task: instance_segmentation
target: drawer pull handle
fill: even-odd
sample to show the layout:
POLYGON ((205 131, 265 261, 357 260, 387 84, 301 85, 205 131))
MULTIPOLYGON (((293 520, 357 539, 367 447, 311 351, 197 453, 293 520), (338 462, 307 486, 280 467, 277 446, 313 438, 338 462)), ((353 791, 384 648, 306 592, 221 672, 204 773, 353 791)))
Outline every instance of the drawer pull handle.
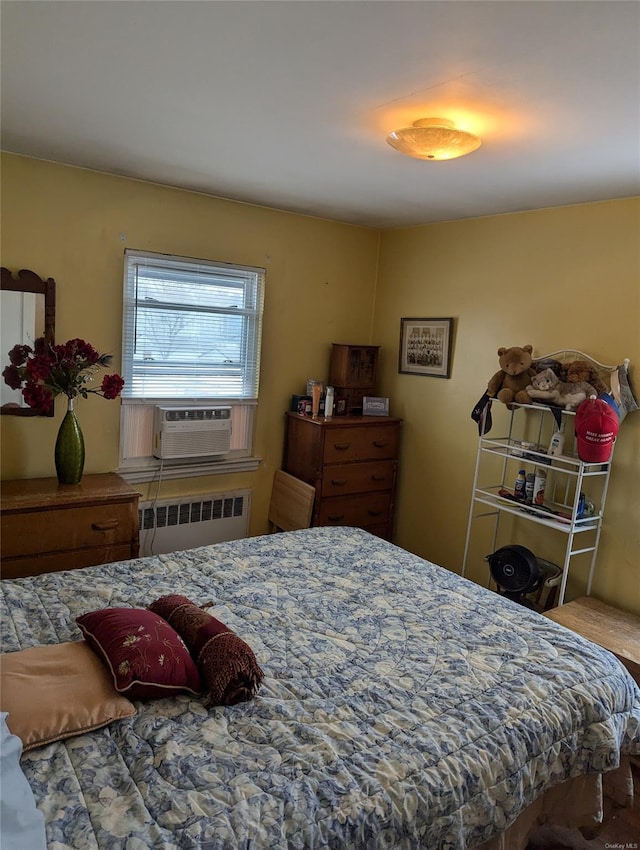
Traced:
POLYGON ((343 519, 344 518, 344 514, 340 514, 342 515, 329 515, 328 517, 329 521, 333 522, 337 522, 343 519))
POLYGON ((388 441, 384 440, 378 440, 373 442, 374 447, 379 448, 383 448, 387 446, 388 445, 388 441))
POLYGON ((346 483, 346 479, 331 479, 331 484, 335 486, 344 486, 346 483))
POLYGON ((378 481, 385 481, 387 476, 378 474, 379 475, 373 474, 371 477, 372 480, 377 482, 378 481))
POLYGON ((347 442, 342 442, 344 443, 334 443, 334 448, 338 450, 345 450, 349 448, 351 443, 347 442))
POLYGON ((119 523, 118 519, 108 520, 108 521, 92 523, 92 527, 94 530, 103 531, 114 529, 118 527, 119 523))
POLYGON ((379 516, 382 514, 382 511, 369 509, 368 512, 369 515, 374 517, 379 516))

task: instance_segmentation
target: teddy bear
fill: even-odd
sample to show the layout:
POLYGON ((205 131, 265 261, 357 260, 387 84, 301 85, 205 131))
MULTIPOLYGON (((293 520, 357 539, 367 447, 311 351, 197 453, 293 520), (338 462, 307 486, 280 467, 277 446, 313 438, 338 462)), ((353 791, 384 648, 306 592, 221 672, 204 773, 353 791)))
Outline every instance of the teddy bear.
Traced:
POLYGON ((536 371, 531 367, 533 346, 529 345, 521 347, 500 347, 497 352, 499 360, 500 370, 494 374, 488 383, 487 393, 490 397, 494 397, 506 405, 513 403, 528 404, 532 400, 525 391, 536 371))
POLYGON ((536 374, 531 380, 531 384, 525 389, 531 400, 545 402, 562 407, 566 410, 575 410, 581 402, 588 398, 598 396, 595 388, 587 382, 575 382, 561 381, 552 369, 548 368, 536 374))
POLYGON ((566 381, 574 383, 587 382, 598 394, 610 392, 605 383, 598 377, 597 371, 593 365, 585 360, 574 360, 566 365, 566 381))

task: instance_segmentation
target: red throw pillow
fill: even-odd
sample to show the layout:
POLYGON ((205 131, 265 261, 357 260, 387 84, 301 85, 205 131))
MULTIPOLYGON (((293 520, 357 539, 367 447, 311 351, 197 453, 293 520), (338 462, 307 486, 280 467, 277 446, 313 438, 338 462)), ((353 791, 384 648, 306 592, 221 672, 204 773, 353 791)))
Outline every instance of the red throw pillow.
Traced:
POLYGON ((81 615, 76 621, 89 645, 103 661, 111 672, 115 689, 131 698, 142 699, 174 695, 179 692, 200 693, 201 687, 199 672, 180 635, 160 616, 145 609, 121 608, 108 608, 81 615))
POLYGON ((183 638, 198 666, 207 698, 204 704, 208 707, 219 705, 232 705, 251 699, 256 693, 263 679, 264 675, 250 646, 223 623, 210 615, 186 597, 174 594, 162 597, 150 605, 150 610, 166 619, 183 638))

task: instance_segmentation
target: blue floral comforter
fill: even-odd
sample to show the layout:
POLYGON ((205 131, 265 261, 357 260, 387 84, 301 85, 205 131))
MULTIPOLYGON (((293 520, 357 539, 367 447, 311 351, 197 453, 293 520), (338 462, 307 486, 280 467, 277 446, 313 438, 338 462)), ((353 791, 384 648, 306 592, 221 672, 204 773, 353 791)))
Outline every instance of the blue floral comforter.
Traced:
POLYGON ((253 701, 206 711, 200 698, 184 696, 137 703, 138 715, 101 730, 24 754, 22 765, 46 819, 49 846, 55 848, 258 850, 333 848, 411 848, 464 850, 482 843, 510 824, 524 807, 553 785, 586 772, 603 772, 618 766, 621 752, 640 752, 640 692, 615 657, 548 620, 451 573, 356 529, 314 528, 80 570, 2 582, 1 630, 4 651, 81 638, 73 619, 84 612, 106 606, 145 606, 163 594, 181 593, 202 604, 214 599, 213 613, 252 645, 266 678, 253 701))

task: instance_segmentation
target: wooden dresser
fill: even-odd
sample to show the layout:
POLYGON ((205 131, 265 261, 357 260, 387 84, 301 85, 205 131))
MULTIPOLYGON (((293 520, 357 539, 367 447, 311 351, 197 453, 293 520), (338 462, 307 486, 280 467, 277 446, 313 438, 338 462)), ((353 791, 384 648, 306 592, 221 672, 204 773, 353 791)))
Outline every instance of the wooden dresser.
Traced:
POLYGON ((78 485, 62 485, 54 478, 1 481, 0 517, 1 578, 15 578, 77 568, 137 557, 139 552, 138 500, 140 494, 115 473, 84 475, 78 485))
POLYGON ((357 526, 388 540, 392 539, 398 450, 401 419, 391 417, 340 416, 328 420, 321 418, 316 420, 294 413, 288 413, 283 467, 285 471, 315 486, 316 494, 312 523, 316 526, 357 526))

